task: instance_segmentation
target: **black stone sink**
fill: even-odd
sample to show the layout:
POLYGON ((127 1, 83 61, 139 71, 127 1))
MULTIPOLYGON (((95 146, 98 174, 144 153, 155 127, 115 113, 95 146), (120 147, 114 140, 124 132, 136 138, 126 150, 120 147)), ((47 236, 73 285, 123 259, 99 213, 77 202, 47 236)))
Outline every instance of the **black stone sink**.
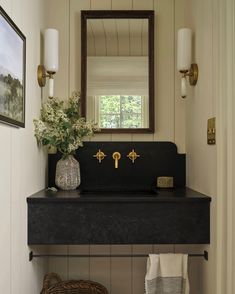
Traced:
POLYGON ((82 197, 102 197, 102 198, 106 197, 108 198, 113 197, 117 198, 122 197, 140 198, 145 197, 155 197, 159 194, 158 193, 156 189, 151 189, 153 190, 141 191, 137 190, 139 191, 117 190, 112 191, 102 190, 94 190, 96 191, 88 190, 83 190, 79 191, 79 195, 82 197))

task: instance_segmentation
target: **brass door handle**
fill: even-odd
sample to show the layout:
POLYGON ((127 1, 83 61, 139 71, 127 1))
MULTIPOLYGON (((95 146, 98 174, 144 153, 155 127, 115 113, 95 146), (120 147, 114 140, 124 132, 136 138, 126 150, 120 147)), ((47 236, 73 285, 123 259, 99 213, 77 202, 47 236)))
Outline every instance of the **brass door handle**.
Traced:
POLYGON ((99 149, 99 151, 94 155, 92 156, 98 159, 97 160, 99 161, 100 164, 101 162, 107 155, 103 154, 105 153, 103 152, 99 149))
POLYGON ((112 156, 115 161, 115 167, 117 170, 118 166, 118 161, 120 160, 121 156, 122 155, 118 152, 114 152, 112 156))
POLYGON ((132 161, 133 164, 135 160, 139 157, 141 156, 137 154, 134 150, 133 148, 131 152, 128 152, 130 153, 126 156, 132 161))

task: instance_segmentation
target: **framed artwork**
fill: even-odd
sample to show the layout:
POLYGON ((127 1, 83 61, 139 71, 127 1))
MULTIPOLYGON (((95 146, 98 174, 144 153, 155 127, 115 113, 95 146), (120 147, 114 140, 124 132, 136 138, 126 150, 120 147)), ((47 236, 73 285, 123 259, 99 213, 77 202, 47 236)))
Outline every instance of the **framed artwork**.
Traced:
POLYGON ((25 78, 26 56, 26 38, 20 30, 0 6, 0 80, 0 121, 18 127, 25 127, 25 78))

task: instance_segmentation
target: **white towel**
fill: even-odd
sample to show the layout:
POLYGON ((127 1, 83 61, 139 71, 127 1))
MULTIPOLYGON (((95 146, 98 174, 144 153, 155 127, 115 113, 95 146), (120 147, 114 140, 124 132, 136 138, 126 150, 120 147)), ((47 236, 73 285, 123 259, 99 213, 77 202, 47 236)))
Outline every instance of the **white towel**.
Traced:
POLYGON ((184 254, 150 254, 147 261, 147 272, 145 278, 145 288, 146 294, 189 294, 189 286, 187 265, 188 261, 188 255, 184 254))

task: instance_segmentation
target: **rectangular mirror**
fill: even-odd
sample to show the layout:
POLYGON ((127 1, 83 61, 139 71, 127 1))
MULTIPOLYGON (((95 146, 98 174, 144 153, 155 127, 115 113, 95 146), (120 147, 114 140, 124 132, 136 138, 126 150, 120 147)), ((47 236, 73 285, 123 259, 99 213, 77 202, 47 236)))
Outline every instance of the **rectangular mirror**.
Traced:
POLYGON ((90 11, 81 11, 81 24, 82 30, 81 39, 81 58, 82 62, 81 75, 81 103, 82 115, 89 120, 94 120, 99 126, 104 133, 150 133, 154 132, 154 11, 90 11))

